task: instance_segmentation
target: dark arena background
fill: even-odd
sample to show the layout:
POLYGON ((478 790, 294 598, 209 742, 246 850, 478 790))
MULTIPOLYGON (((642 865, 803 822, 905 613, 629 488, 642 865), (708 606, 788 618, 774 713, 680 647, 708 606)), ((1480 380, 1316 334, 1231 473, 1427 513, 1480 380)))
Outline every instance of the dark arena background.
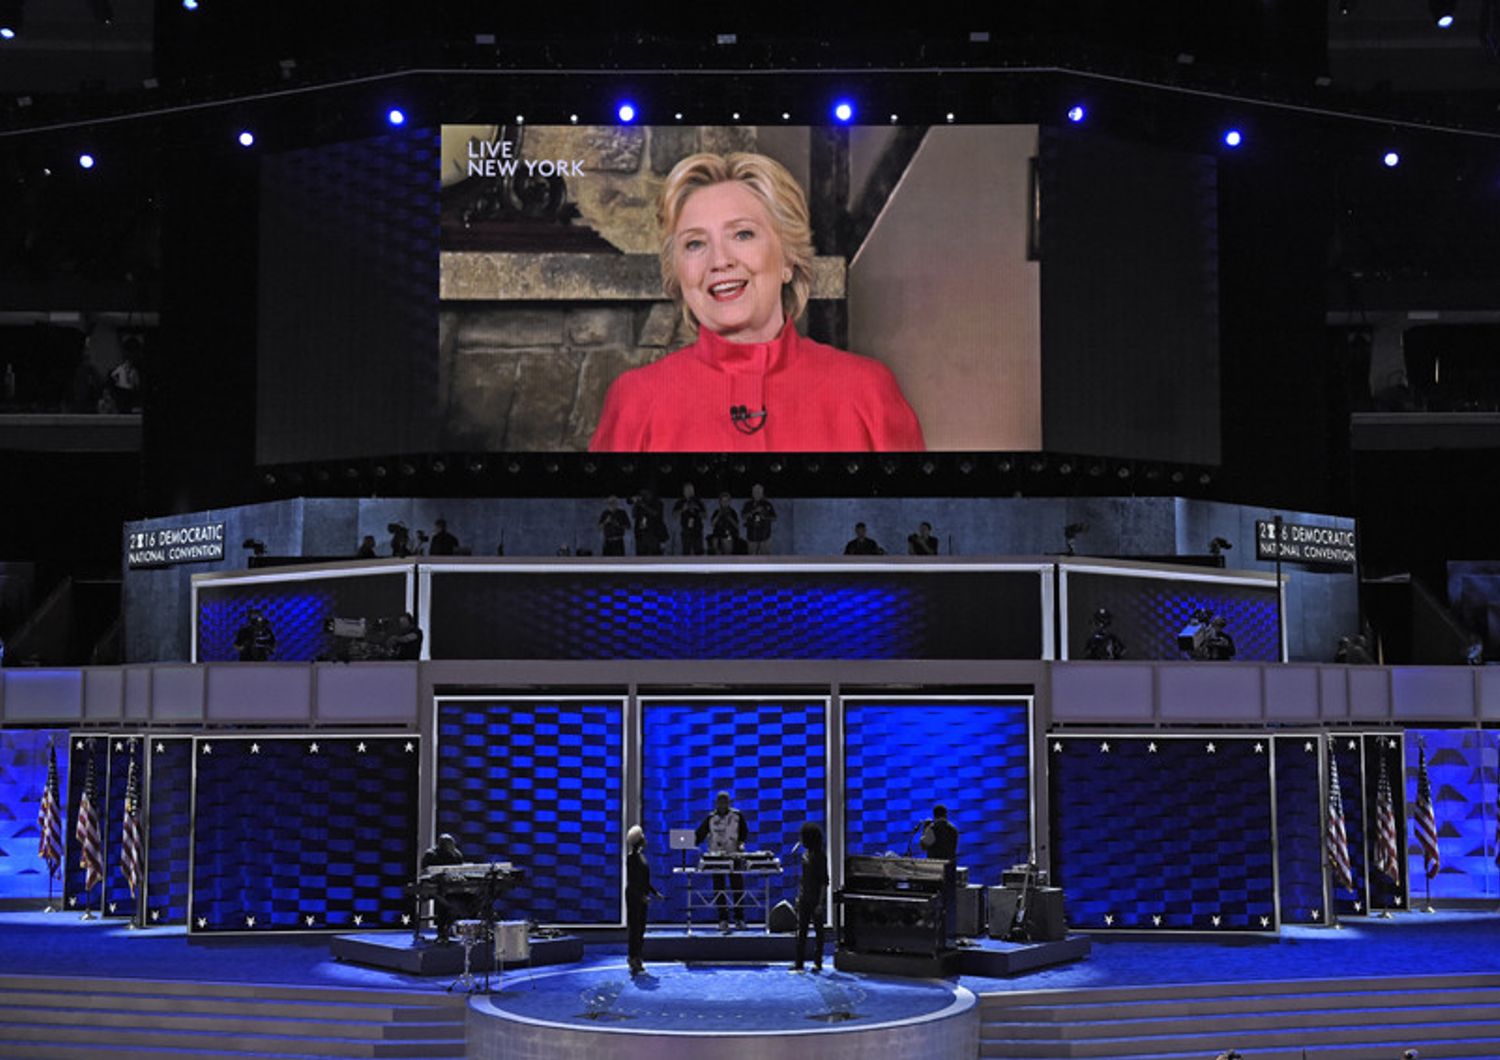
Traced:
POLYGON ((1500 1057, 1500 678, 1500 557, 1490 513, 1500 508, 1500 4, 1493 0, 1065 0, 878 12, 867 6, 497 5, 201 0, 0 1, 0 1057, 942 1058, 1500 1057))

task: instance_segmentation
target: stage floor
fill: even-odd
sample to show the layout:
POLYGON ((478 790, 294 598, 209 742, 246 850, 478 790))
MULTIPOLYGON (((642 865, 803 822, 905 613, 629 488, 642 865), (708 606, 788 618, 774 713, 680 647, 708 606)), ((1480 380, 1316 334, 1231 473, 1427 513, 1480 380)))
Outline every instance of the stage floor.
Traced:
MULTIPOLYGON (((1284 927, 1281 937, 1203 938, 1090 936, 1092 951, 1086 959, 1005 977, 961 976, 958 982, 976 992, 1327 977, 1331 968, 1346 976, 1422 975, 1493 972, 1500 947, 1500 912, 1440 911, 1434 914, 1402 913, 1390 920, 1348 920, 1343 929, 1284 927)), ((329 935, 259 936, 189 940, 183 927, 130 931, 118 920, 81 922, 73 913, 0 912, 0 972, 8 974, 103 976, 443 990, 448 981, 355 966, 332 958, 329 935)), ((622 963, 625 949, 623 942, 587 944, 583 965, 622 963)))

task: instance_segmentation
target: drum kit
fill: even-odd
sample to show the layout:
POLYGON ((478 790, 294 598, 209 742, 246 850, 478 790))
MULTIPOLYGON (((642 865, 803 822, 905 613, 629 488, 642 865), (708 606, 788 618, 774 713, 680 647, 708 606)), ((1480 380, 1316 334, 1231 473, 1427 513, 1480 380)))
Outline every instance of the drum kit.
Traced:
POLYGON ((454 922, 454 930, 463 949, 464 961, 462 974, 447 989, 461 989, 470 994, 482 989, 487 992, 492 991, 489 976, 491 967, 496 973, 495 989, 499 988, 499 975, 505 964, 528 964, 531 956, 530 925, 527 921, 516 920, 489 922, 479 919, 463 919, 454 922), (493 942, 493 961, 485 967, 483 986, 473 972, 473 950, 489 942, 493 942))

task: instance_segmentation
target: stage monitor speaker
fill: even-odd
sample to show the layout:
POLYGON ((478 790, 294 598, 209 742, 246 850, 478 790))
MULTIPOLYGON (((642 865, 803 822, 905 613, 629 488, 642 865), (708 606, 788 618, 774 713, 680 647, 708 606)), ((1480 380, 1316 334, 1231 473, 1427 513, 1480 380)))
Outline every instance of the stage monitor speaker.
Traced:
MULTIPOLYGON (((1025 921, 1026 934, 1031 941, 1056 941, 1066 938, 1067 930, 1062 889, 1052 887, 1032 887, 1028 893, 1025 921)), ((991 886, 988 890, 988 925, 991 938, 1004 939, 1009 935, 1015 919, 1016 908, 1021 892, 1017 889, 991 886)))
POLYGON ((797 914, 792 904, 784 900, 775 905, 771 910, 768 916, 768 928, 771 933, 794 933, 797 929, 797 914))
POLYGON ((983 934, 985 919, 985 897, 986 887, 971 885, 958 888, 955 893, 956 905, 956 916, 954 922, 954 935, 963 938, 974 938, 983 934))

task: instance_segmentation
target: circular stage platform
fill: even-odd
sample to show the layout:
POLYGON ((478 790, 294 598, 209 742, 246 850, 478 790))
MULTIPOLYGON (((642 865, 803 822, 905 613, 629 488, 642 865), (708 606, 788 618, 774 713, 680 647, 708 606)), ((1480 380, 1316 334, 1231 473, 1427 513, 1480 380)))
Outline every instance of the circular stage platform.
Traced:
POLYGON ((502 990, 470 1001, 468 1057, 489 1060, 519 1056, 534 1060, 553 1058, 647 1058, 692 1057, 696 1060, 894 1058, 906 1060, 977 1055, 979 1019, 975 995, 962 987, 940 980, 897 979, 837 972, 794 974, 785 966, 649 965, 646 975, 632 978, 624 964, 542 973, 506 981, 502 990))

